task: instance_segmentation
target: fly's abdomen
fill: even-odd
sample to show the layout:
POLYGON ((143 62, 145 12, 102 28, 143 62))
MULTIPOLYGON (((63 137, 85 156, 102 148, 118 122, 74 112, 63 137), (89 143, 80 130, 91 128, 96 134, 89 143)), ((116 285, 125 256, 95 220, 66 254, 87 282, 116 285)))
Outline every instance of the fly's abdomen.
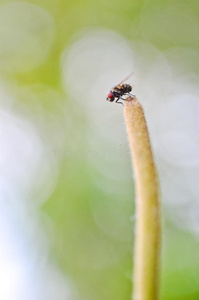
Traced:
POLYGON ((128 93, 132 91, 132 89, 131 85, 127 84, 123 84, 122 87, 123 87, 123 91, 124 93, 128 93))

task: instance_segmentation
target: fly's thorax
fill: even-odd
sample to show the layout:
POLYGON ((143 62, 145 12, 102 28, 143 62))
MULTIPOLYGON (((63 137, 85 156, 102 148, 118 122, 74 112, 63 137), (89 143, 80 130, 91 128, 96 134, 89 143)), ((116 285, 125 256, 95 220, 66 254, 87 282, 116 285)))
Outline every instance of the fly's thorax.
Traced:
POLYGON ((120 97, 124 95, 124 93, 122 89, 116 89, 113 91, 114 97, 120 97))

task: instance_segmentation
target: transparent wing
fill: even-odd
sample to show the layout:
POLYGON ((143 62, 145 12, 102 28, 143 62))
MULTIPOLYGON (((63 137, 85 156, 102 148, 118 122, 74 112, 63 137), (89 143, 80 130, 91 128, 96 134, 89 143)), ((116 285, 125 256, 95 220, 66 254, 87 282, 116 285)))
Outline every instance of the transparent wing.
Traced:
POLYGON ((131 74, 130 74, 121 81, 117 86, 119 86, 124 82, 130 78, 134 73, 133 71, 131 74))

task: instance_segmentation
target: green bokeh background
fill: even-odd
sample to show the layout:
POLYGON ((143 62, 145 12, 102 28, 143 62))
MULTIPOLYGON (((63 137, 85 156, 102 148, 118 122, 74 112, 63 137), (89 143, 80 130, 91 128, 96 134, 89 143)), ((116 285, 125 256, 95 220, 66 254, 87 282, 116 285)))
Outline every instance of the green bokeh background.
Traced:
MULTIPOLYGON (((60 62, 63 51, 72 44, 79 31, 100 28, 117 32, 130 41, 138 40, 147 42, 164 52, 171 63, 184 72, 191 72, 198 76, 199 30, 199 1, 176 1, 108 0, 84 1, 38 0, 36 1, 23 1, 23 3, 31 3, 40 7, 50 13, 55 23, 55 33, 53 42, 48 58, 38 66, 26 71, 16 70, 8 70, 0 67, 2 83, 17 100, 15 109, 19 110, 25 107, 24 113, 31 110, 36 119, 41 107, 43 112, 40 120, 42 125, 40 129, 44 140, 51 141, 49 151, 69 151, 74 141, 76 150, 86 151, 90 149, 87 139, 90 123, 81 107, 74 108, 72 101, 63 85, 60 62), (173 47, 183 49, 194 49, 193 54, 188 57, 182 51, 166 52, 173 47), (63 119, 62 108, 63 104, 68 109, 70 117, 68 127, 63 119), (62 137, 62 144, 58 146, 53 138, 56 133, 62 137), (53 127, 49 120, 51 114, 56 121, 56 127, 53 127), (46 93, 49 89, 53 91, 50 96, 46 93), (81 133, 81 137, 76 135, 77 131, 81 133)), ((49 260, 55 261, 61 271, 70 281, 75 292, 69 299, 94 300, 130 300, 133 286, 131 276, 133 264, 132 259, 134 221, 134 186, 131 180, 131 171, 130 156, 114 167, 119 170, 121 163, 128 177, 127 188, 120 184, 121 193, 107 193, 94 183, 101 182, 102 175, 93 168, 90 160, 85 158, 71 159, 62 154, 57 165, 58 179, 52 192, 37 211, 42 229, 45 233, 49 242, 49 260), (93 215, 93 209, 99 213, 104 223, 103 231, 98 225, 93 215), (112 236, 106 234, 106 230, 113 232, 112 236)), ((164 215, 163 207, 163 244, 161 282, 161 295, 163 300, 199 300, 199 283, 198 279, 199 265, 199 242, 193 235, 174 226, 164 215)), ((33 200, 42 196, 46 188, 44 184, 33 196, 33 200)), ((107 183, 113 191, 118 189, 118 182, 113 180, 109 184, 107 179, 107 183)), ((1 0, 0 5, 13 2, 1 0)))

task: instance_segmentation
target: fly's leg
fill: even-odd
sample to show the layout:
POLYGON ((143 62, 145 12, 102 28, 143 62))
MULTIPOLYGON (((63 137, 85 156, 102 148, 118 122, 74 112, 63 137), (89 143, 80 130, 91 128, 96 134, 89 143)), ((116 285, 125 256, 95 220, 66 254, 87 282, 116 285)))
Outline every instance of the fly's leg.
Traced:
POLYGON ((135 98, 136 96, 130 93, 128 93, 129 96, 135 98))
POLYGON ((132 101, 132 99, 128 99, 120 98, 121 99, 124 101, 132 101))
POLYGON ((115 103, 122 104, 123 106, 125 105, 121 102, 118 102, 120 99, 125 100, 121 98, 118 98, 115 102, 115 103))
MULTIPOLYGON (((114 102, 116 103, 120 104, 119 103, 123 105, 123 106, 125 105, 121 102, 117 102, 120 100, 127 101, 132 101, 132 99, 125 99, 121 97, 118 97, 116 101, 114 102)), ((131 97, 134 96, 136 95, 131 95, 131 97)))

